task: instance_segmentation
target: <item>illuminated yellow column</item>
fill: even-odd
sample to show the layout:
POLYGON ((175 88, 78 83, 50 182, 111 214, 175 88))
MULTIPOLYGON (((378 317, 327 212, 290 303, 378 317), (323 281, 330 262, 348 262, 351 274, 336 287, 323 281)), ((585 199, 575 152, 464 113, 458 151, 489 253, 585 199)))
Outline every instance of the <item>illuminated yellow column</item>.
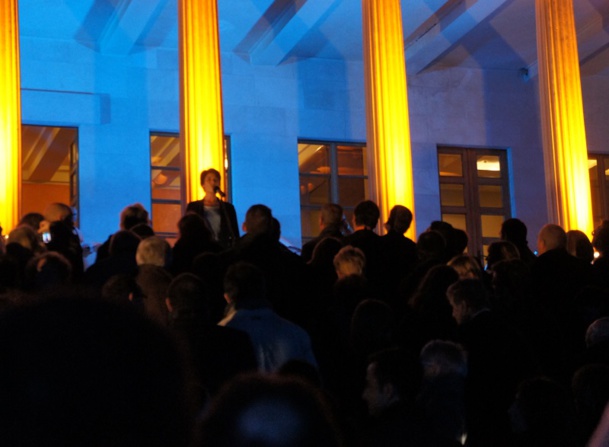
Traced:
POLYGON ((543 144, 550 220, 562 226, 566 230, 578 229, 590 235, 593 229, 589 175, 587 161, 587 150, 578 54, 572 0, 536 0, 537 43, 543 144))
MULTIPOLYGON (((373 195, 376 199, 381 210, 381 218, 385 221, 391 208, 398 204, 406 206, 414 212, 414 192, 412 174, 412 164, 407 95, 406 74, 400 0, 363 0, 363 39, 367 121, 367 140, 369 159, 369 164, 372 168, 373 195)), ((414 238, 416 231, 414 221, 408 233, 409 237, 414 238)))
POLYGON ((21 179, 21 164, 20 160, 21 148, 21 121, 20 88, 19 45, 18 16, 18 0, 1 0, 0 5, 0 165, 0 224, 3 228, 5 234, 15 227, 19 219, 19 199, 21 179))
POLYGON ((223 129, 220 57, 217 0, 179 0, 180 73, 181 77, 181 118, 182 170, 185 181, 182 187, 183 204, 199 198, 200 187, 199 174, 205 169, 214 168, 223 173, 223 129))

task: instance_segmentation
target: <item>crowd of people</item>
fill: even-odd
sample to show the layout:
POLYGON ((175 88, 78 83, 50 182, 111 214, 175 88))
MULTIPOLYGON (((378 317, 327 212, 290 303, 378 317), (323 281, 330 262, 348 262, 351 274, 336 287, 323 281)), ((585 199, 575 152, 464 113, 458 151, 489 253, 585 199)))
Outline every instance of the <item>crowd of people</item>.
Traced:
POLYGON ((248 208, 240 237, 234 207, 218 198, 219 172, 210 169, 200 176, 206 198, 190 204, 178 223, 179 236, 173 247, 153 232, 145 208, 138 203, 123 208, 118 229, 97 251, 96 262, 85 270, 81 245, 70 206, 53 203, 41 214, 27 214, 0 245, 0 439, 15 445, 392 446, 561 446, 608 445, 609 415, 602 417, 609 395, 609 222, 596 229, 592 242, 582 233, 548 223, 537 235, 535 255, 528 246, 526 225, 515 217, 502 223, 501 240, 491 244, 485 260, 466 254, 467 234, 442 221, 432 222, 415 243, 405 236, 414 216, 405 206, 394 206, 385 224, 386 234, 378 236, 379 208, 369 199, 356 205, 351 225, 346 225, 340 204, 325 204, 320 212, 320 234, 295 254, 280 243, 280 224, 262 203, 248 208))

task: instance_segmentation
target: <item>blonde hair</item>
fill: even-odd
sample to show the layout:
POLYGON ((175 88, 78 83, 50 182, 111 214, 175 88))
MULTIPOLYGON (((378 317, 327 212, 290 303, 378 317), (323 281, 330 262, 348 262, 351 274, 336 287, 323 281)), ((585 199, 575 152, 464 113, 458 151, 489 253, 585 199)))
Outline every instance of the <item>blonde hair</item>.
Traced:
POLYGON ((447 264, 449 266, 453 268, 458 274, 460 279, 482 279, 482 269, 479 264, 477 260, 473 257, 469 255, 458 255, 451 259, 447 264))
POLYGON ((352 275, 363 275, 366 262, 365 255, 361 249, 349 245, 342 248, 336 255, 333 260, 333 263, 338 277, 341 278, 352 275))
POLYGON ((147 264, 155 265, 160 267, 164 267, 168 264, 168 260, 171 252, 171 247, 167 241, 157 236, 151 236, 139 242, 136 254, 136 261, 138 265, 147 264))

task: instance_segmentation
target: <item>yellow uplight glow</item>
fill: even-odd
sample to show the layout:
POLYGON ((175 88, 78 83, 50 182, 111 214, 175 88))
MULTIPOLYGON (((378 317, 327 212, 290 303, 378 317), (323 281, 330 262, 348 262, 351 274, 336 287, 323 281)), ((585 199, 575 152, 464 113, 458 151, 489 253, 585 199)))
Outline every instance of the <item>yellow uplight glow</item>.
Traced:
POLYGON ((223 149, 223 126, 220 57, 217 0, 198 1, 188 0, 179 0, 179 16, 181 95, 181 119, 182 169, 185 180, 182 190, 183 204, 199 199, 200 183, 199 174, 205 169, 214 168, 223 173, 224 162, 223 149))
POLYGON ((577 229, 591 235, 593 228, 587 149, 577 43, 572 0, 536 0, 537 32, 537 41, 539 65, 539 77, 546 183, 551 219, 567 231, 577 229))
MULTIPOLYGON (((414 191, 412 175, 412 164, 404 51, 400 0, 363 0, 364 65, 366 88, 367 122, 367 132, 369 163, 372 167, 374 195, 377 199, 383 221, 388 217, 390 209, 395 205, 403 205, 414 211, 414 191)), ((407 235, 414 239, 416 231, 414 221, 407 235)))
POLYGON ((6 234, 17 225, 19 218, 19 199, 21 179, 21 164, 20 160, 21 146, 21 117, 20 94, 19 41, 17 0, 3 0, 0 4, 0 160, 2 172, 0 176, 0 224, 6 234))

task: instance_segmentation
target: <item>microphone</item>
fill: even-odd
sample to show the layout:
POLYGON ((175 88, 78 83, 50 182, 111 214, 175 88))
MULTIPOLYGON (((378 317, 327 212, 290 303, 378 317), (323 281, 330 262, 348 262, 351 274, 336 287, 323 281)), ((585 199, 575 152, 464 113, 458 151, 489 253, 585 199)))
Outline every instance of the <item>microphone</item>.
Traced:
POLYGON ((217 186, 215 186, 214 189, 214 193, 219 195, 224 198, 227 195, 217 186))

